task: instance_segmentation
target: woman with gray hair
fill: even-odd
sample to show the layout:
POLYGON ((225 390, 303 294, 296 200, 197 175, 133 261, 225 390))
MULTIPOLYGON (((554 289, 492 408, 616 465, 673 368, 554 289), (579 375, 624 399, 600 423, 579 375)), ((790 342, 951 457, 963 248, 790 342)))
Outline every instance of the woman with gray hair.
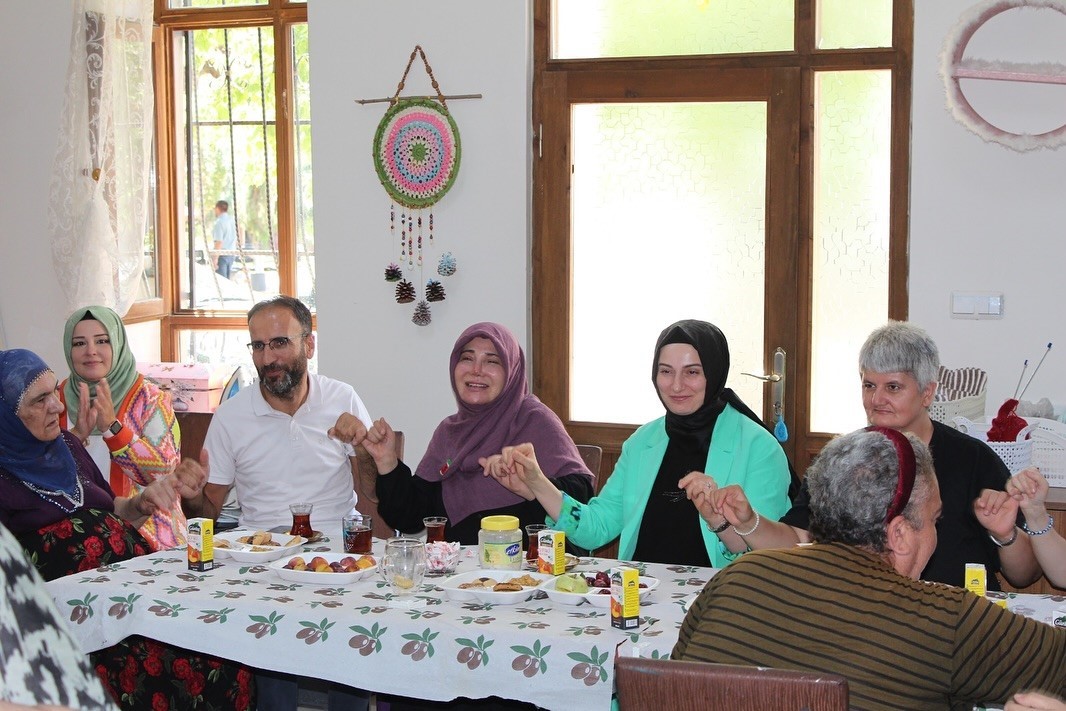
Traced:
POLYGON ((716 574, 692 605, 681 627, 671 659, 766 667, 843 675, 849 683, 849 708, 930 710, 1001 704, 1023 688, 1060 690, 1066 680, 1066 631, 1012 613, 964 589, 916 580, 937 546, 937 525, 942 505, 930 451, 917 435, 886 427, 874 426, 833 439, 807 472, 813 545, 751 552, 716 574))
MULTIPOLYGON (((1020 588, 1035 581, 1041 575, 1028 535, 1020 535, 1017 526, 1018 504, 1004 491, 1010 474, 1001 460, 985 443, 932 420, 927 412, 938 386, 939 354, 935 343, 923 329, 910 323, 891 321, 872 332, 860 350, 859 361, 863 403, 869 423, 914 435, 931 450, 944 509, 939 528, 939 544, 921 575, 921 579, 963 586, 965 563, 983 563, 987 569, 989 590, 1001 588, 995 573, 1000 572, 1013 585, 1020 588)), ((807 485, 803 487, 791 510, 778 522, 763 521, 744 541, 750 549, 787 546, 810 540, 811 516, 807 485)), ((728 487, 718 491, 712 504, 719 507, 723 515, 741 531, 749 531, 758 516, 739 487, 728 487)))

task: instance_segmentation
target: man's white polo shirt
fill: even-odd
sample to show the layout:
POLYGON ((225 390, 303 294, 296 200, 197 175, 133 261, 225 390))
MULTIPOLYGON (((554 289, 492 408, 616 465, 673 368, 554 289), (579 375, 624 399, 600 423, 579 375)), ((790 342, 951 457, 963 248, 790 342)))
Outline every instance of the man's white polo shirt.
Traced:
POLYGON ((297 502, 313 502, 312 527, 329 535, 339 535, 341 518, 355 507, 350 457, 355 453, 351 446, 329 438, 327 433, 342 412, 354 413, 368 428, 373 423, 362 401, 350 385, 316 374, 309 374, 309 391, 306 401, 292 417, 271 407, 263 397, 258 383, 242 390, 234 397, 222 403, 214 415, 203 445, 209 453, 209 482, 225 486, 234 485, 241 508, 240 525, 258 530, 290 525, 292 518, 287 506, 297 502))

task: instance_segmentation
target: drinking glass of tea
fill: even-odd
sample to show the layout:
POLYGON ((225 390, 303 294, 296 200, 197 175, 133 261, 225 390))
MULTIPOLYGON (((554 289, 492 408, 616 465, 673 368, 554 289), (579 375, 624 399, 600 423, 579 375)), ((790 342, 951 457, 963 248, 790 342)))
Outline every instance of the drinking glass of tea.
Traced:
POLYGON ((438 516, 424 518, 423 521, 426 531, 426 543, 441 542, 445 540, 445 527, 448 521, 447 517, 438 516))
POLYGON ((311 524, 310 518, 313 507, 313 503, 293 503, 289 507, 293 520, 289 535, 311 538, 314 533, 311 524))
POLYGON ((368 515, 356 514, 342 517, 342 535, 346 552, 360 554, 370 554, 372 546, 372 517, 368 515))
POLYGON ((524 527, 527 535, 526 562, 536 566, 539 554, 539 532, 547 529, 547 525, 543 524, 529 524, 524 527))

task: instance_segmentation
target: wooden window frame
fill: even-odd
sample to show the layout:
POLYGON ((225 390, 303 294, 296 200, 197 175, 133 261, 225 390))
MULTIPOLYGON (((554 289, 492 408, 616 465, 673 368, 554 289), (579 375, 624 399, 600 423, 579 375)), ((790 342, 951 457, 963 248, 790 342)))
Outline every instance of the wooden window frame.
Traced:
MULTIPOLYGON (((246 314, 234 311, 211 311, 182 308, 176 258, 180 251, 177 193, 174 170, 178 163, 177 150, 173 51, 175 33, 192 30, 271 27, 274 35, 274 104, 277 108, 276 141, 279 294, 297 294, 296 230, 293 135, 290 119, 294 94, 292 86, 291 26, 307 23, 307 3, 284 0, 269 0, 267 4, 205 8, 169 8, 167 0, 155 0, 154 72, 156 107, 156 139, 159 233, 157 250, 160 298, 137 303, 124 320, 129 323, 159 319, 161 336, 160 351, 163 360, 176 360, 178 356, 178 331, 243 329, 247 327, 246 314)), ((317 328, 317 316, 313 314, 313 328, 317 328)))

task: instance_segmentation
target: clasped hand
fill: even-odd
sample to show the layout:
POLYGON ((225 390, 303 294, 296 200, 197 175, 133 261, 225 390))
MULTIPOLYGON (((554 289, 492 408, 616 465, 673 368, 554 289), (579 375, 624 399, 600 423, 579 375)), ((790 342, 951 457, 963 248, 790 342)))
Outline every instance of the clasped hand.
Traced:
POLYGON ((490 476, 510 491, 530 501, 536 498, 533 490, 539 482, 548 480, 540 467, 532 443, 524 443, 505 447, 500 454, 479 458, 479 463, 483 468, 485 476, 490 476))

